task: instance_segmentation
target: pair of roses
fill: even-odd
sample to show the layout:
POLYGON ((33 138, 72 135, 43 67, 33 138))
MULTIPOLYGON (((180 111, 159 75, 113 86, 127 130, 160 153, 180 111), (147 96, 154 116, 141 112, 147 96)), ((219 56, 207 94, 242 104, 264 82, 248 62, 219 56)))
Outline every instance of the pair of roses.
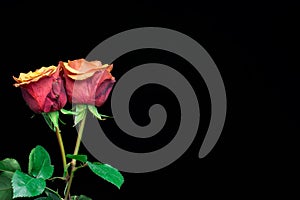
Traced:
POLYGON ((13 76, 13 78, 16 82, 13 85, 21 88, 22 95, 26 103, 34 113, 42 114, 48 125, 56 134, 61 153, 63 168, 63 177, 52 177, 54 168, 51 164, 50 156, 47 151, 43 147, 39 145, 31 151, 29 158, 29 164, 28 173, 21 171, 19 164, 15 159, 8 158, 0 161, 0 199, 8 200, 20 197, 34 197, 41 196, 35 200, 89 200, 91 199, 83 195, 71 195, 71 187, 75 172, 84 167, 88 167, 93 173, 120 188, 124 181, 122 174, 115 168, 110 165, 99 162, 90 162, 86 155, 79 154, 79 149, 81 141, 87 113, 88 109, 95 117, 102 120, 109 116, 98 113, 97 107, 102 106, 107 99, 115 82, 115 78, 110 73, 114 65, 103 64, 99 61, 88 61, 84 59, 77 59, 66 62, 60 61, 57 66, 42 67, 32 72, 24 73, 20 73, 18 78, 13 76), (58 124, 59 120, 59 110, 64 114, 69 114, 74 115, 74 126, 79 124, 78 134, 73 154, 66 154, 60 129, 58 124), (62 195, 57 189, 53 190, 47 187, 46 181, 55 179, 66 181, 66 186, 62 195), (75 110, 67 110, 63 108, 68 102, 74 105, 75 110), (81 165, 76 165, 78 160, 81 165), (71 161, 67 162, 68 157, 71 161))
POLYGON ((31 71, 27 73, 20 73, 19 78, 13 77, 16 82, 13 86, 21 88, 22 94, 24 99, 30 108, 36 113, 46 113, 59 110, 64 107, 67 102, 68 101, 75 104, 91 104, 99 107, 105 102, 115 82, 115 78, 110 73, 114 65, 103 64, 99 61, 87 61, 84 59, 71 60, 73 61, 64 62, 60 61, 57 66, 42 67, 33 72, 31 71))

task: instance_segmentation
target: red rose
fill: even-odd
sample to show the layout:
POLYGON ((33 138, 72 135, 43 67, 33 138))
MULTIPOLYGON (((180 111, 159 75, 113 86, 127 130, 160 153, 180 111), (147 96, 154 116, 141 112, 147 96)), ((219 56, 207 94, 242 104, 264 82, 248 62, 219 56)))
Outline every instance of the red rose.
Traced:
POLYGON ((87 61, 84 59, 78 59, 72 61, 64 62, 60 62, 59 65, 63 68, 64 74, 66 91, 69 103, 80 104, 87 104, 94 105, 99 107, 106 101, 109 94, 115 82, 115 79, 110 72, 114 65, 103 64, 99 61, 87 61))
POLYGON ((64 86, 63 80, 60 75, 61 69, 60 67, 52 66, 47 67, 43 67, 33 72, 31 71, 27 73, 20 73, 19 77, 17 78, 13 76, 13 79, 17 82, 13 85, 16 87, 20 87, 21 89, 23 98, 30 108, 32 110, 36 113, 40 113, 45 112, 45 113, 59 110, 64 107, 67 102, 67 99, 64 86))

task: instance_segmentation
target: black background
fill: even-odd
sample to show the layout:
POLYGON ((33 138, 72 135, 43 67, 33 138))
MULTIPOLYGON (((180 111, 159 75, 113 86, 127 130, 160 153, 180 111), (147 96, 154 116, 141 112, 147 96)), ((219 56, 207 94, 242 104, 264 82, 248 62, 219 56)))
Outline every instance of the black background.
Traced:
MULTIPOLYGON (((16 1, 1 1, 0 7, 1 77, 0 92, 2 121, 0 145, 0 159, 11 157, 15 158, 21 163, 22 169, 26 171, 29 151, 37 144, 44 146, 49 152, 56 167, 55 173, 60 174, 60 160, 59 151, 55 136, 48 128, 40 115, 30 118, 33 114, 23 101, 19 88, 14 88, 12 76, 18 76, 20 72, 27 72, 43 66, 55 65, 61 60, 65 61, 84 57, 103 40, 117 33, 133 28, 148 26, 164 27, 179 31, 191 37, 201 44, 211 56, 220 70, 225 84, 228 99, 228 112, 223 132, 215 148, 202 160, 197 157, 209 118, 209 102, 205 88, 200 76, 195 75, 191 66, 177 57, 161 51, 144 50, 131 53, 116 60, 113 73, 117 80, 130 68, 143 63, 156 61, 167 64, 178 70, 182 65, 190 69, 182 72, 194 87, 198 97, 202 99, 201 110, 203 116, 198 134, 192 145, 180 158, 170 165, 158 171, 137 174, 124 172, 125 182, 120 190, 92 174, 86 168, 77 173, 72 190, 79 194, 84 194, 98 200, 104 196, 136 199, 159 197, 163 195, 184 195, 188 198, 202 198, 219 196, 223 198, 266 197, 290 196, 296 192, 291 181, 296 178, 295 167, 298 156, 294 156, 297 140, 293 139, 299 132, 298 121, 299 103, 299 64, 296 60, 297 44, 295 37, 299 35, 295 29, 299 24, 297 11, 300 7, 288 1, 283 3, 267 2, 220 2, 158 1, 100 1, 80 3, 67 3, 16 1)), ((147 141, 133 140, 120 132, 111 121, 103 124, 112 133, 107 133, 112 140, 119 145, 132 151, 142 152, 160 148, 173 138, 178 122, 178 104, 172 93, 165 88, 154 85, 143 87, 133 95, 130 106, 130 111, 136 123, 142 125, 148 123, 147 113, 149 106, 154 103, 162 103, 171 114, 168 118, 169 122, 161 134, 147 141)), ((72 123, 69 118, 62 116, 69 125, 62 127, 68 154, 72 152, 76 135, 76 131, 70 127, 72 123)), ((108 114, 111 108, 108 101, 101 109, 108 114)), ((84 146, 81 146, 81 152, 89 155, 84 146)))

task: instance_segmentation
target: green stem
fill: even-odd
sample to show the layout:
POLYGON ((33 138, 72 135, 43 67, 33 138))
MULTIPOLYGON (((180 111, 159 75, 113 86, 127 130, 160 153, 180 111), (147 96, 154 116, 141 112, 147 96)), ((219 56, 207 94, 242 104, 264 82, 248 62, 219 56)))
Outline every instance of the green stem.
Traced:
POLYGON ((77 171, 77 170, 88 166, 86 162, 85 164, 80 166, 76 167, 75 171, 77 171))
MULTIPOLYGON (((86 119, 86 113, 85 113, 80 123, 80 124, 78 132, 78 136, 77 138, 75 147, 73 155, 78 155, 79 149, 81 142, 84 128, 86 119)), ((74 176, 74 174, 77 168, 76 167, 76 160, 74 159, 72 159, 71 164, 71 172, 70 177, 67 183, 67 187, 65 195, 65 200, 69 200, 68 199, 70 195, 70 191, 74 176)), ((86 112, 85 110, 84 112, 86 112)))
POLYGON ((70 191, 72 182, 73 182, 74 174, 75 171, 74 171, 72 166, 71 174, 69 179, 67 183, 67 190, 66 191, 64 200, 68 200, 70 195, 70 191))
POLYGON ((58 127, 56 127, 56 134, 60 149, 62 160, 63 166, 63 170, 65 171, 67 166, 66 157, 64 146, 62 138, 60 131, 58 127))
POLYGON ((58 179, 65 181, 66 181, 66 177, 54 177, 50 178, 47 180, 52 181, 58 179))
MULTIPOLYGON (((81 122, 80 121, 80 126, 78 131, 78 135, 74 151, 73 155, 78 155, 79 149, 81 142, 82 137, 85 124, 86 118, 86 112, 85 114, 81 122)), ((71 161, 76 163, 76 160, 74 159, 71 161)))

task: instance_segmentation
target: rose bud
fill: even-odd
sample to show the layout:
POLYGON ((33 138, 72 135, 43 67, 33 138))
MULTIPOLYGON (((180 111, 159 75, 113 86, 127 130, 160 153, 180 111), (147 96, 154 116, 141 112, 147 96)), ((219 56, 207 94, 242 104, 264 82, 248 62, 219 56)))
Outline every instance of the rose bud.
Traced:
POLYGON ((63 81, 61 77, 61 71, 62 73, 61 67, 50 66, 48 67, 42 67, 33 72, 31 71, 27 73, 20 73, 19 77, 17 78, 13 76, 13 79, 17 82, 13 85, 16 87, 20 87, 21 89, 22 95, 25 101, 33 112, 38 113, 46 113, 59 110, 64 107, 67 102, 67 99, 63 81))
POLYGON ((115 82, 115 79, 110 72, 112 71, 113 65, 103 64, 99 61, 87 61, 84 59, 78 59, 73 61, 63 62, 62 61, 58 64, 63 68, 64 74, 66 91, 68 100, 70 103, 79 104, 87 104, 94 105, 98 107, 104 104, 107 99, 110 92, 115 82))

